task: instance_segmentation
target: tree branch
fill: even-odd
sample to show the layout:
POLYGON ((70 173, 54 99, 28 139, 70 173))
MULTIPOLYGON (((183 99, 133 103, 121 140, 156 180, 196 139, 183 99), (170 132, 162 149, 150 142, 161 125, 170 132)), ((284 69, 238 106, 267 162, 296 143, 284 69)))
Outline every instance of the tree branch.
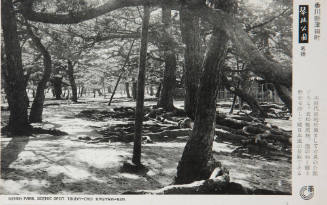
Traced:
POLYGON ((286 14, 288 15, 292 13, 292 10, 291 10, 288 8, 284 10, 278 15, 274 16, 266 21, 252 26, 246 29, 247 32, 259 27, 262 27, 272 22, 276 19, 280 17, 285 15, 286 14))
POLYGON ((194 14, 200 16, 204 18, 218 29, 224 30, 229 38, 232 42, 235 47, 238 54, 248 65, 248 69, 264 79, 268 82, 279 84, 283 85, 289 88, 292 84, 292 73, 291 68, 287 67, 287 68, 280 64, 276 62, 269 60, 260 52, 256 46, 252 41, 249 36, 244 30, 242 25, 238 22, 230 15, 219 9, 210 9, 203 7, 205 8, 194 9, 194 14))
MULTIPOLYGON (((268 60, 257 48, 239 22, 238 22, 230 15, 219 9, 213 9, 202 6, 197 6, 192 9, 194 15, 200 16, 206 19, 219 30, 224 30, 237 49, 239 55, 243 60, 248 62, 250 69, 259 76, 264 78, 268 82, 270 82, 283 85, 289 88, 292 83, 292 72, 290 68, 285 68, 279 63, 268 60)), ((28 19, 34 21, 38 21, 46 23, 69 24, 77 23, 97 17, 114 10, 125 7, 136 6, 146 3, 152 6, 157 6, 163 4, 168 5, 173 8, 174 8, 181 3, 176 0, 147 0, 147 3, 143 0, 112 0, 98 7, 88 9, 84 11, 65 14, 53 14, 36 12, 32 10, 32 5, 29 0, 24 7, 23 5, 23 15, 28 19)))
POLYGON ((69 13, 64 14, 50 13, 39 12, 33 11, 32 7, 33 1, 25 1, 21 11, 25 18, 31 21, 35 21, 39 22, 57 24, 74 24, 78 23, 98 17, 112 11, 122 8, 126 7, 139 6, 143 5, 145 2, 151 6, 157 6, 162 4, 160 3, 169 4, 176 4, 177 0, 111 0, 104 4, 100 6, 82 11, 75 12, 73 11, 69 13))

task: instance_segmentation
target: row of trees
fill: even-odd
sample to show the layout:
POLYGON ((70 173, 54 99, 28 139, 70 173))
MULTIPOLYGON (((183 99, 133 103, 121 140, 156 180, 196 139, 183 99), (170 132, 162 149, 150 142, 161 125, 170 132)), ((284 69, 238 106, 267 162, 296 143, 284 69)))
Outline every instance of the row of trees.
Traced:
POLYGON ((52 71, 54 75, 52 81, 61 81, 60 73, 64 70, 67 74, 73 93, 73 101, 77 101, 76 77, 80 74, 82 80, 91 69, 103 74, 102 84, 109 75, 116 73, 117 78, 137 78, 136 111, 133 163, 141 166, 141 140, 143 113, 145 79, 155 79, 161 73, 158 68, 163 67, 163 76, 161 90, 157 105, 169 111, 174 110, 173 95, 176 83, 176 76, 180 76, 185 85, 185 112, 194 122, 194 128, 184 150, 177 172, 176 183, 181 184, 209 177, 216 164, 212 157, 212 148, 215 126, 217 90, 223 85, 245 101, 260 114, 264 115, 255 99, 247 93, 245 83, 251 76, 257 76, 274 85, 280 97, 291 111, 291 90, 292 74, 290 63, 290 50, 291 34, 289 22, 291 7, 291 2, 276 0, 272 1, 273 9, 267 13, 259 13, 246 7, 246 2, 217 0, 209 1, 196 0, 192 1, 130 0, 123 1, 109 0, 105 3, 93 4, 83 0, 66 1, 62 0, 54 2, 46 0, 42 1, 27 0, 20 1, 2 0, 2 23, 4 47, 2 70, 10 112, 8 130, 14 134, 25 134, 30 128, 29 123, 41 121, 44 98, 44 91, 52 71), (28 120, 28 98, 26 92, 29 77, 23 64, 22 51, 26 39, 31 39, 31 48, 37 50, 40 55, 33 56, 31 61, 34 66, 42 57, 43 61, 43 69, 37 88, 30 115, 28 120), (269 24, 274 21, 278 21, 273 27, 269 24), (156 15, 159 7, 162 15, 156 15), (135 43, 135 39, 140 39, 140 44, 135 43), (54 66, 54 57, 59 66, 54 66), (151 11, 154 18, 150 19, 151 11), (143 12, 138 6, 143 6, 143 12))

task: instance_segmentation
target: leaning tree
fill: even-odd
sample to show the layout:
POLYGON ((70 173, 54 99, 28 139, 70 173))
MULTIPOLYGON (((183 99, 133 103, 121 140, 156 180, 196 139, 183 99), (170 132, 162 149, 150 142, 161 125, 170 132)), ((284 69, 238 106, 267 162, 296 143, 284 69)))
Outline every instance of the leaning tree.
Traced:
MULTIPOLYGON (((247 63, 249 69, 254 73, 267 81, 275 85, 279 94, 289 107, 290 106, 291 98, 292 73, 289 67, 283 65, 264 55, 253 42, 241 23, 235 18, 234 1, 227 1, 220 0, 210 1, 208 6, 205 1, 200 0, 190 1, 182 1, 170 0, 166 1, 158 0, 146 0, 147 6, 151 6, 166 7, 183 11, 183 9, 192 14, 185 15, 184 22, 192 24, 192 29, 197 30, 197 17, 201 18, 201 21, 209 23, 212 27, 212 33, 204 59, 202 61, 200 69, 195 63, 200 62, 187 62, 193 66, 186 66, 185 69, 192 68, 191 73, 198 73, 202 68, 202 73, 197 87, 197 79, 194 79, 194 85, 192 85, 192 92, 197 92, 195 107, 194 101, 190 103, 189 115, 194 115, 195 123, 189 140, 185 148, 180 163, 179 161, 176 183, 185 183, 204 178, 207 178, 209 174, 216 165, 212 155, 212 145, 214 136, 216 100, 216 92, 220 83, 223 63, 225 58, 226 48, 228 41, 232 43, 239 57, 247 63), (194 17, 191 21, 191 16, 194 17)), ((128 0, 124 1, 116 0, 111 0, 101 5, 89 7, 91 8, 73 10, 70 9, 65 12, 57 13, 49 13, 35 9, 40 2, 32 0, 28 0, 19 3, 21 7, 20 11, 25 18, 31 21, 37 21, 45 23, 62 24, 75 24, 84 21, 89 20, 121 8, 145 5, 143 0, 128 0)), ((197 39, 188 39, 191 41, 187 55, 199 59, 198 52, 198 43, 197 39)), ((18 71, 10 75, 16 75, 22 78, 22 65, 10 64, 13 68, 7 72, 18 71)), ((138 153, 140 130, 138 129, 135 138, 136 153, 138 153)), ((142 94, 143 84, 139 81, 139 100, 142 101, 142 94)), ((13 43, 12 39, 7 36, 3 39, 7 46, 13 43)), ((145 65, 145 58, 141 58, 140 65, 140 71, 143 71, 143 65, 145 65)), ((141 117, 136 121, 136 125, 142 125, 141 117)), ((136 110, 142 111, 143 106, 141 102, 136 110)), ((17 57, 7 50, 5 55, 17 57)), ((8 7, 8 1, 4 1, 9 9, 13 10, 12 5, 8 7)), ((137 163, 141 162, 137 156, 134 161, 137 163)), ((9 25, 5 25, 12 30, 17 29, 9 25)), ((19 56, 20 49, 13 53, 19 56)), ((196 31, 193 36, 197 37, 196 31)), ((8 64, 12 62, 8 59, 8 64)), ((21 110, 25 111, 23 106, 21 110)), ((13 20, 16 18, 12 15, 13 20)), ((139 114, 143 112, 136 112, 139 114)))

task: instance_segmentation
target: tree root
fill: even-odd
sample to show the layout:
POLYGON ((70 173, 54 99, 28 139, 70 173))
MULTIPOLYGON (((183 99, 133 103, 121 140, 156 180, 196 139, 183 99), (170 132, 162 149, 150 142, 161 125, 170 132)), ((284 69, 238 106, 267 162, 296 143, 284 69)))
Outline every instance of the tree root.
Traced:
POLYGON ((189 184, 175 185, 173 185, 167 186, 161 189, 155 190, 146 190, 132 191, 126 192, 123 194, 179 194, 216 194, 223 193, 225 188, 226 188, 230 181, 229 173, 227 172, 223 172, 223 169, 219 168, 214 169, 209 179, 205 180, 196 181, 189 184))
POLYGON ((177 185, 173 185, 167 186, 157 190, 141 190, 124 192, 123 194, 136 195, 167 195, 171 194, 175 195, 180 194, 230 194, 245 195, 243 194, 252 195, 292 195, 288 192, 283 192, 274 190, 256 189, 252 189, 245 187, 238 183, 230 182, 229 172, 227 171, 224 172, 220 167, 217 167, 212 173, 209 179, 197 181, 187 184, 177 185))

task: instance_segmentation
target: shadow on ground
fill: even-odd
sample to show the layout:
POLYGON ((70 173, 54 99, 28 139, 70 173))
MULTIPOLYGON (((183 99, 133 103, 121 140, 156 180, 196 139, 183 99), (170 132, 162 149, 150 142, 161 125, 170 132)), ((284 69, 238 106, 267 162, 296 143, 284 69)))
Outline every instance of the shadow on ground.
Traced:
MULTIPOLYGON (((83 110, 92 109, 105 110, 109 109, 105 103, 90 102, 78 104, 57 104, 47 106, 44 111, 45 122, 38 125, 42 129, 57 129, 68 134, 57 136, 52 134, 40 133, 31 137, 21 138, 3 138, 1 142, 2 165, 3 169, 0 184, 0 194, 118 194, 133 190, 156 189, 166 186, 172 183, 175 175, 178 162, 182 154, 186 141, 174 141, 143 144, 142 151, 142 163, 150 169, 147 173, 139 174, 124 173, 120 171, 123 162, 131 158, 132 150, 132 143, 111 142, 95 143, 89 143, 78 139, 82 137, 101 137, 102 135, 96 132, 96 128, 107 127, 117 124, 123 124, 127 121, 111 120, 107 118, 103 121, 97 121, 75 117, 83 110)), ((239 147, 229 143, 220 143, 214 142, 214 156, 230 169, 231 181, 252 189, 265 189, 291 193, 291 162, 286 158, 281 157, 278 161, 263 158, 259 156, 251 157, 240 157, 231 153, 239 147)), ((132 105, 128 100, 126 106, 132 105)), ((120 102, 119 106, 125 103, 120 102)))

